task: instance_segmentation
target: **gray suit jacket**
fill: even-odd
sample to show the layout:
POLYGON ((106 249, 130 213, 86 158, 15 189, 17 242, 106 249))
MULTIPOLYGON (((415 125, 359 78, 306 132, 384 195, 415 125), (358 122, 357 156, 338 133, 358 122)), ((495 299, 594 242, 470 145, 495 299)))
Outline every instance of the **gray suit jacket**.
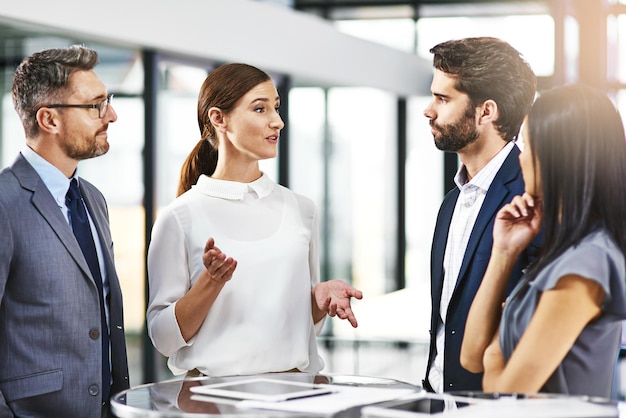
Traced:
MULTIPOLYGON (((40 417, 101 417, 101 345, 99 335, 101 327, 97 289, 81 250, 66 220, 50 192, 31 165, 20 154, 14 163, 0 172, 0 417, 25 416, 40 417)), ((104 197, 93 185, 81 179, 81 191, 100 238, 105 260, 110 290, 111 361, 113 381, 112 394, 129 387, 128 370, 123 324, 122 297, 113 257, 113 247, 108 220, 108 211, 104 197)))

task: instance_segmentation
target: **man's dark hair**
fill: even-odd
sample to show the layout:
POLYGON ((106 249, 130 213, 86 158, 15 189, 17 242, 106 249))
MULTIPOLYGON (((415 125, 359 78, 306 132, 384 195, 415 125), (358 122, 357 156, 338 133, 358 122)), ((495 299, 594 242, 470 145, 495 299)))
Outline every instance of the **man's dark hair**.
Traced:
POLYGON ((536 77, 529 65, 517 50, 502 40, 490 37, 477 37, 443 42, 433 47, 430 52, 434 54, 433 63, 435 68, 455 78, 456 82, 455 88, 459 91, 468 95, 472 106, 477 106, 491 99, 497 103, 499 114, 496 124, 497 128, 507 142, 515 139, 519 133, 520 127, 533 102, 536 91, 536 77))

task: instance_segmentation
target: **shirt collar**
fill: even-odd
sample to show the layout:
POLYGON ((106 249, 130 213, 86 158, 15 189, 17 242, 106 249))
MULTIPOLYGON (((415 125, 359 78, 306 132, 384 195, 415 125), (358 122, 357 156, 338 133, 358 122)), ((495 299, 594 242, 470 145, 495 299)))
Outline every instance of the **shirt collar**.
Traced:
POLYGON ((59 205, 60 206, 64 205, 64 201, 71 179, 69 179, 56 167, 42 157, 29 147, 25 146, 21 151, 22 156, 24 157, 37 173, 59 205))
POLYGON ((455 176, 454 180, 458 188, 462 190, 465 185, 472 185, 472 188, 479 188, 486 191, 489 187, 494 178, 515 144, 515 141, 510 141, 497 153, 468 183, 467 178, 467 173, 465 165, 461 164, 455 176))
POLYGON ((267 196, 273 191, 275 184, 264 172, 260 178, 250 183, 243 183, 239 182, 216 179, 203 175, 200 176, 197 182, 192 188, 201 193, 214 197, 232 200, 242 200, 247 192, 255 192, 259 198, 263 198, 267 196))

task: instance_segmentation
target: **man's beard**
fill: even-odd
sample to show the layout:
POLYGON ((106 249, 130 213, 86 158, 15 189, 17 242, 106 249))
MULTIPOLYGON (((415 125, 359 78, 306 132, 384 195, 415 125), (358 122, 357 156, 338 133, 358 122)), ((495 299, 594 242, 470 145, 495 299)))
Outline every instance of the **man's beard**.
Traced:
POLYGON ((440 150, 448 152, 456 152, 462 149, 468 145, 476 141, 479 135, 475 125, 475 109, 470 104, 466 109, 460 120, 454 123, 445 125, 436 125, 431 119, 430 126, 436 129, 433 133, 434 140, 436 147, 440 150))
POLYGON ((109 149, 109 145, 108 141, 103 144, 98 144, 96 140, 92 142, 87 144, 82 144, 78 145, 74 143, 69 142, 65 142, 61 145, 66 155, 71 158, 79 161, 88 159, 96 157, 103 155, 107 153, 109 149))

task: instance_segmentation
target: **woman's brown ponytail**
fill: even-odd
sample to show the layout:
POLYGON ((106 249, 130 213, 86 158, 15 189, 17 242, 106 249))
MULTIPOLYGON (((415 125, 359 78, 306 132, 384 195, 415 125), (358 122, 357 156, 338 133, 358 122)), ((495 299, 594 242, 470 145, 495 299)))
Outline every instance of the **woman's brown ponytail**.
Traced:
POLYGON ((214 171, 217 164, 218 152, 207 139, 201 139, 192 150, 183 164, 181 170, 177 196, 179 196, 191 188, 197 181, 200 175, 204 174, 210 176, 214 171))

